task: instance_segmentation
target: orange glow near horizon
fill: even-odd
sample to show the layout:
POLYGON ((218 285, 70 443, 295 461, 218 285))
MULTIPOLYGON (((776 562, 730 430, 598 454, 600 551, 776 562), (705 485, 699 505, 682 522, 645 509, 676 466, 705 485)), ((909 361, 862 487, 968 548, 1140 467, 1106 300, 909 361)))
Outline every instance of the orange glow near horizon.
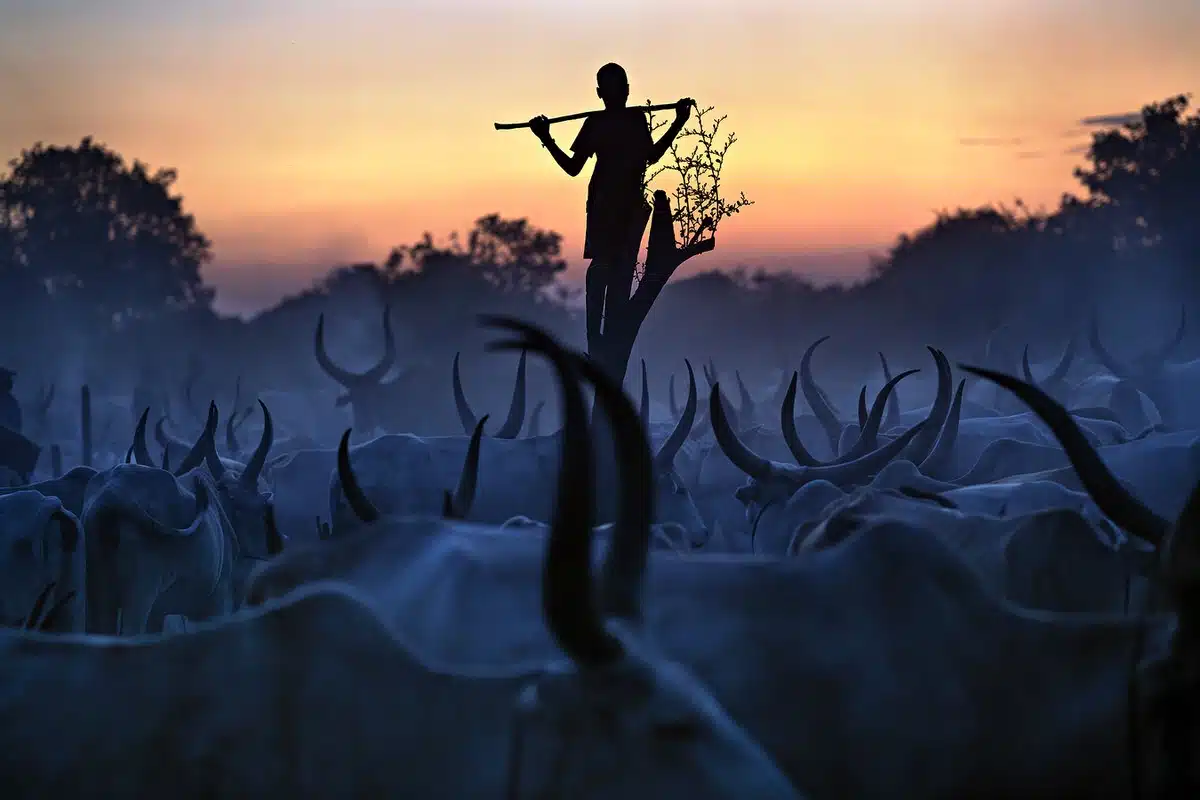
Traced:
MULTIPOLYGON (((426 229, 441 238, 489 212, 521 217, 564 234, 567 257, 579 262, 586 177, 563 176, 527 131, 495 132, 491 123, 595 108, 594 72, 609 59, 627 66, 634 101, 668 102, 685 95, 715 107, 738 137, 722 180, 732 193, 744 191, 756 204, 722 225, 717 253, 691 261, 692 270, 739 263, 781 266, 795 253, 801 269, 821 271, 821 252, 833 252, 825 275, 854 275, 845 253, 885 247, 899 233, 927 223, 935 210, 1022 198, 1035 208, 1077 188, 1070 174, 1089 135, 1082 117, 1127 113, 1195 86, 1200 60, 1190 33, 1200 28, 1200 7, 1188 0, 1061 0, 981 0, 967 7, 944 0, 743 0, 735 6, 708 2, 642 4, 627 0, 524 0, 507 4, 442 0, 391 7, 378 0, 211 1, 199 8, 139 0, 94 4, 76 0, 36 0, 9 12, 0 37, 0 150, 9 158, 37 141, 69 145, 90 134, 129 158, 178 169, 186 207, 215 242, 216 262, 206 271, 227 308, 260 305, 342 261, 382 258, 392 245, 414 242, 426 229)), ((555 126, 557 141, 568 146, 578 124, 555 126)))

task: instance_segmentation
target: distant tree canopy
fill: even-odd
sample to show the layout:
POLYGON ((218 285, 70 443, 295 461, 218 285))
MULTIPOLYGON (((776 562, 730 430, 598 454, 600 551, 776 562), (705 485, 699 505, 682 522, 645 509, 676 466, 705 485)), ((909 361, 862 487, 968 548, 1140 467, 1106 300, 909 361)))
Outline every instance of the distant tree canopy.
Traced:
POLYGON ((561 236, 557 233, 536 228, 525 219, 506 219, 494 213, 475 220, 464 247, 458 234, 451 234, 449 247, 435 245, 430 233, 425 233, 421 241, 411 246, 394 248, 382 266, 386 273, 398 276, 404 272, 430 276, 438 270, 461 268, 468 269, 499 294, 537 296, 553 285, 559 274, 566 269, 566 262, 561 256, 561 236))
POLYGON ((177 310, 210 307, 215 292, 201 283, 200 267, 211 258, 210 244, 190 215, 183 212, 181 198, 171 193, 177 174, 168 168, 152 172, 139 160, 128 166, 120 155, 86 137, 75 147, 48 147, 39 143, 10 163, 11 173, 0 177, 0 286, 24 299, 86 317, 88 323, 110 329, 134 320, 177 310))
MULTIPOLYGON (((337 266, 322 280, 249 321, 219 318, 212 313, 213 292, 199 277, 211 247, 174 192, 175 172, 150 170, 86 139, 72 147, 35 146, 11 163, 11 172, 0 178, 0 341, 12 344, 0 363, 25 349, 30 330, 51 338, 55 321, 86 320, 77 330, 122 329, 109 345, 123 357, 162 345, 161 363, 181 370, 178 342, 185 339, 217 369, 238 369, 266 385, 326 381, 312 359, 312 332, 318 313, 328 313, 331 349, 369 360, 380 346, 375 307, 389 303, 404 363, 427 359, 431 386, 447 384, 447 364, 459 350, 477 388, 490 361, 483 357, 475 314, 490 311, 526 316, 581 344, 582 326, 571 307, 559 234, 496 213, 478 218, 468 233, 437 243, 429 232, 414 244, 396 247, 381 261, 337 266)), ((876 360, 879 347, 917 364, 927 344, 960 348, 958 355, 974 358, 978 344, 1004 325, 1018 346, 1058 339, 1077 333, 1094 307, 1156 294, 1160 313, 1179 299, 1200 306, 1200 119, 1183 96, 1146 106, 1136 122, 1096 133, 1075 176, 1082 188, 1048 211, 992 205, 943 212, 921 229, 898 237, 861 283, 819 288, 802 275, 711 274, 670 281, 637 342, 637 357, 679 369, 684 357, 793 368, 804 350, 818 336, 836 333, 821 358, 876 360)), ((711 181, 691 182, 685 175, 671 212, 681 245, 749 201, 719 204, 711 181)), ((1144 336, 1156 342, 1171 331, 1148 330, 1144 336)), ((680 163, 693 170, 698 156, 685 154, 680 163)), ((1147 316, 1114 314, 1143 324, 1147 316)), ((1138 329, 1112 335, 1137 338, 1138 329)))
POLYGON ((1200 198, 1200 114, 1184 116, 1190 101, 1186 95, 1144 107, 1140 120, 1096 135, 1088 152, 1089 166, 1076 170, 1075 176, 1088 191, 1097 215, 1101 215, 1118 251, 1153 250, 1160 258, 1185 263, 1194 282, 1200 283, 1200 198))
POLYGON ((1200 297, 1200 115, 1185 116, 1189 101, 1184 95, 1144 107, 1139 120, 1095 134, 1086 153, 1087 165, 1074 171, 1086 196, 1064 195, 1057 209, 1034 214, 1018 201, 1015 211, 992 205, 939 213, 933 222, 914 233, 900 235, 885 257, 875 260, 865 294, 890 297, 891 312, 918 318, 937 313, 951 328, 958 324, 990 327, 1043 313, 1050 303, 1065 311, 1055 316, 1067 327, 1091 309, 1087 302, 1062 305, 1063 300, 1093 300, 1101 284, 1123 274, 1143 284, 1181 279, 1193 300, 1200 297), (1113 271, 1126 261, 1130 270, 1113 271))

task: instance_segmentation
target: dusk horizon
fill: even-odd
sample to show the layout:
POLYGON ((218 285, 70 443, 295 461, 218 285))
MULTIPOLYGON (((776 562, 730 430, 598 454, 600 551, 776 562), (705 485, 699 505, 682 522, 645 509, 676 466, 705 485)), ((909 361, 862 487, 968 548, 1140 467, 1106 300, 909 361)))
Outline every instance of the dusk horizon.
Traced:
MULTIPOLYGON (((1118 0, 1049 6, 995 0, 965 10, 934 0, 894 9, 871 2, 790 4, 746 1, 735 18, 719 3, 665 4, 651 12, 632 4, 575 2, 567 15, 555 3, 523 2, 504 7, 446 0, 391 10, 367 1, 332 7, 316 2, 212 3, 202 10, 122 0, 99 12, 87 4, 65 0, 16 6, 0 34, 0 101, 11 113, 0 125, 0 152, 13 159, 36 142, 72 146, 88 135, 129 159, 177 170, 185 208, 213 242, 214 260, 202 271, 222 312, 248 314, 268 306, 342 264, 383 259, 392 247, 416 242, 426 230, 439 242, 492 212, 562 234, 568 283, 581 280, 584 197, 590 166, 575 180, 562 175, 528 131, 495 132, 491 124, 596 108, 595 68, 614 59, 630 72, 631 104, 690 96, 728 118, 721 128, 738 134, 722 181, 730 193, 744 192, 755 204, 720 227, 717 250, 688 262, 679 276, 717 268, 788 269, 821 282, 862 278, 872 253, 883 253, 899 235, 930 223, 938 211, 994 203, 1053 208, 1063 193, 1080 191, 1072 174, 1095 130, 1118 124, 1146 104, 1192 89, 1200 60, 1186 33, 1200 25, 1200 9, 1181 0, 1144 4, 1118 0)), ((580 123, 555 125, 558 143, 568 147, 580 123)), ((669 174, 654 185, 670 190, 669 174)))

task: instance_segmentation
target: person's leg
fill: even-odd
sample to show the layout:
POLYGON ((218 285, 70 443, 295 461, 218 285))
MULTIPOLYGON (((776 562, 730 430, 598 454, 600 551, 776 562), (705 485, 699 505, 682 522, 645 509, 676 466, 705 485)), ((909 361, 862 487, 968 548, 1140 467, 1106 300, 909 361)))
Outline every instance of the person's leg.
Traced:
POLYGON ((585 287, 586 322, 587 344, 589 353, 596 353, 601 333, 601 328, 605 305, 608 267, 606 263, 600 259, 593 259, 586 272, 585 287))
POLYGON ((605 331, 607 331, 610 320, 618 319, 623 313, 629 301, 632 287, 634 269, 636 265, 636 256, 631 257, 627 256, 612 264, 608 271, 608 282, 604 317, 605 323, 605 331))
POLYGON ((641 199, 639 204, 635 204, 622 216, 619 224, 614 225, 614 242, 616 246, 611 266, 608 273, 608 284, 606 297, 605 328, 607 332, 608 321, 620 319, 629 303, 634 274, 641 247, 641 242, 651 208, 641 199))

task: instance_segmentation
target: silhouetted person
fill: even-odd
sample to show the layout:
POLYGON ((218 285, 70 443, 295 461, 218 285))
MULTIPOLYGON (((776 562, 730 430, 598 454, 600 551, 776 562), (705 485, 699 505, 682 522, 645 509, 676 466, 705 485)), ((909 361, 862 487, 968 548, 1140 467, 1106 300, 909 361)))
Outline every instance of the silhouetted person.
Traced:
POLYGON ((588 189, 584 257, 592 260, 586 275, 587 340, 589 353, 595 354, 603 319, 612 320, 629 298, 642 235, 650 210, 644 195, 645 168, 661 159, 688 120, 693 102, 690 98, 681 99, 676 106, 676 119, 657 143, 653 141, 645 110, 627 107, 629 87, 625 69, 611 62, 598 70, 596 92, 606 109, 586 118, 567 156, 552 138, 546 116, 532 118, 530 128, 569 176, 577 176, 590 156, 597 158, 588 189))
POLYGON ((14 382, 15 372, 6 368, 0 367, 0 424, 19 434, 22 429, 22 415, 20 407, 12 392, 14 382))

